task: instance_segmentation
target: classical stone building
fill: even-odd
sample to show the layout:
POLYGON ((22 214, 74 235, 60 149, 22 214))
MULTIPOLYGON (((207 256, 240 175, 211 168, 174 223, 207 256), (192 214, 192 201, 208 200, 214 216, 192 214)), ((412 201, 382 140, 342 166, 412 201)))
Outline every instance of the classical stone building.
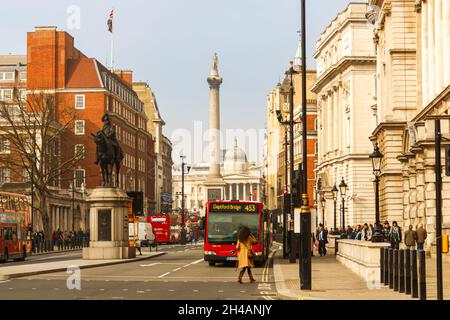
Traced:
MULTIPOLYGON (((339 185, 343 179, 349 187, 345 200, 345 225, 351 225, 375 222, 372 164, 368 156, 374 150, 369 138, 376 125, 373 119, 373 106, 376 102, 376 89, 375 85, 376 61, 373 43, 367 40, 372 38, 372 29, 366 19, 367 3, 350 3, 325 29, 317 42, 315 56, 317 63, 317 80, 312 88, 318 98, 318 124, 319 140, 318 161, 316 173, 322 189, 318 192, 324 195, 326 202, 325 206, 324 223, 329 227, 334 227, 334 204, 332 188, 339 185)), ((342 201, 339 194, 335 227, 342 228, 342 201)), ((323 214, 321 209, 320 220, 323 214)))
MULTIPOLYGON (((276 87, 267 95, 266 149, 264 157, 266 205, 268 209, 279 214, 282 213, 284 194, 290 192, 290 159, 289 155, 290 147, 286 144, 286 140, 289 145, 289 127, 280 124, 277 118, 277 111, 281 111, 281 114, 284 120, 288 120, 290 115, 289 110, 289 98, 290 76, 286 76, 282 83, 278 83, 276 87)), ((315 212, 316 207, 314 200, 315 195, 314 191, 317 148, 317 112, 316 95, 309 90, 316 80, 316 70, 307 70, 307 135, 308 143, 307 148, 308 153, 307 157, 308 161, 308 193, 311 209, 315 212)), ((299 44, 296 55, 294 59, 294 68, 298 73, 294 74, 293 78, 294 90, 294 122, 301 122, 302 101, 301 70, 301 45, 299 44)), ((302 128, 301 124, 294 125, 294 167, 297 171, 299 164, 303 163, 302 148, 302 128)))
MULTIPOLYGON (((263 168, 255 163, 249 162, 244 151, 238 147, 236 141, 233 148, 220 153, 219 160, 219 166, 222 178, 225 184, 223 200, 262 201, 262 174, 263 168)), ((201 216, 205 214, 204 210, 207 200, 207 184, 210 168, 209 163, 193 164, 189 173, 185 175, 185 208, 189 211, 200 212, 201 216)), ((173 209, 177 209, 181 208, 181 196, 182 186, 181 165, 174 165, 173 170, 173 191, 175 195, 175 199, 173 209)))
MULTIPOLYGON (((448 115, 450 107, 450 61, 448 57, 450 50, 450 5, 449 1, 429 0, 405 0, 377 1, 373 0, 369 2, 373 7, 368 16, 374 24, 374 38, 377 49, 378 79, 378 95, 377 116, 380 123, 373 133, 372 140, 379 143, 381 151, 386 156, 383 160, 381 184, 383 190, 381 200, 382 215, 389 220, 398 220, 403 227, 424 223, 430 235, 427 240, 428 247, 435 243, 436 190, 434 168, 435 163, 434 120, 427 117, 431 115, 448 115)), ((450 177, 443 177, 443 231, 448 234, 450 227, 450 195, 447 191, 450 186, 450 177)), ((442 134, 448 137, 450 132, 449 120, 442 120, 442 134)))
POLYGON ((162 119, 155 95, 149 86, 146 82, 136 82, 132 84, 134 90, 138 95, 139 99, 144 103, 144 111, 148 118, 147 125, 147 129, 155 139, 154 145, 156 156, 156 170, 155 189, 156 209, 154 213, 169 213, 172 208, 172 168, 173 164, 172 157, 172 142, 163 133, 163 128, 166 122, 162 119))

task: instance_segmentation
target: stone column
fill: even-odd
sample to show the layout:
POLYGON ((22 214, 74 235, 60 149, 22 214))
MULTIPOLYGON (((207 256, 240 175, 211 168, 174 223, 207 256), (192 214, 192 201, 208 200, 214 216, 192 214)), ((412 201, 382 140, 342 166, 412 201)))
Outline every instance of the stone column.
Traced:
POLYGON ((57 206, 55 206, 55 230, 56 230, 62 226, 60 226, 60 222, 59 207, 57 206))
MULTIPOLYGON (((435 94, 440 93, 443 88, 443 74, 446 72, 443 69, 443 55, 442 46, 443 42, 442 18, 443 17, 442 10, 442 2, 449 2, 444 0, 445 1, 435 1, 435 11, 434 15, 435 31, 434 35, 435 37, 435 73, 436 83, 435 94)), ((449 60, 449 52, 447 52, 446 59, 449 60)))
POLYGON ((450 61, 448 57, 450 53, 450 1, 442 1, 442 28, 443 32, 442 37, 443 43, 442 41, 443 51, 443 80, 444 86, 450 84, 450 61))
POLYGON ((240 185, 241 185, 239 182, 237 185, 236 183, 237 191, 237 200, 241 200, 240 189, 240 185))
POLYGON ((327 115, 328 121, 327 119, 326 127, 328 132, 327 137, 327 152, 329 152, 332 150, 333 150, 332 142, 333 124, 333 119, 332 110, 331 97, 329 93, 328 92, 327 99, 327 115))
POLYGON ((243 195, 243 199, 245 202, 247 198, 246 187, 246 183, 244 183, 243 186, 243 193, 244 197, 243 195))
POLYGON ((422 50, 421 52, 422 64, 421 69, 422 67, 422 102, 424 107, 428 103, 430 95, 429 94, 428 65, 428 4, 422 4, 421 13, 421 46, 422 50))
POLYGON ((428 17, 428 28, 427 32, 428 36, 428 72, 429 70, 428 77, 428 102, 434 97, 436 88, 435 83, 435 74, 434 70, 435 66, 434 33, 434 0, 427 0, 427 4, 428 10, 427 9, 428 17))
POLYGON ((232 200, 233 196, 233 190, 231 182, 229 185, 229 200, 232 200))
POLYGON ((338 143, 339 145, 339 128, 340 124, 339 119, 339 112, 338 103, 337 92, 337 88, 338 87, 334 86, 332 91, 333 101, 333 115, 334 113, 333 122, 333 151, 339 148, 338 143))
POLYGON ((215 62, 211 71, 211 73, 207 80, 210 88, 210 167, 209 178, 220 178, 220 86, 223 80, 218 73, 216 55, 215 57, 215 62))

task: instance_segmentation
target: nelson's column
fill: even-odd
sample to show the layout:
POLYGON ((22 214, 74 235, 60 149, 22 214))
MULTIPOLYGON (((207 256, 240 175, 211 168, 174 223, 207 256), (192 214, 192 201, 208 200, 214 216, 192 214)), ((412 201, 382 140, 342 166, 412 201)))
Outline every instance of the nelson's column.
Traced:
POLYGON ((220 172, 220 86, 223 80, 219 75, 218 68, 218 56, 215 52, 210 75, 207 80, 210 88, 210 168, 209 174, 205 182, 205 187, 208 201, 222 200, 224 197, 225 188, 226 184, 223 179, 220 172))

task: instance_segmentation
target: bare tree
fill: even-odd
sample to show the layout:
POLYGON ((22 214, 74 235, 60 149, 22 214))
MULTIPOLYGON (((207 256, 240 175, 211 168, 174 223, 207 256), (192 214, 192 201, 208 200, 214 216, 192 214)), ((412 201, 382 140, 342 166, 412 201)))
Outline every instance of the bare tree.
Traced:
POLYGON ((55 95, 37 92, 28 94, 26 99, 17 98, 10 102, 0 101, 0 138, 7 141, 11 151, 6 155, 0 155, 1 166, 9 168, 13 175, 17 179, 22 176, 24 181, 30 181, 34 187, 34 209, 40 217, 42 222, 46 239, 50 239, 52 230, 51 231, 50 216, 48 210, 48 198, 54 188, 60 188, 60 177, 72 170, 83 156, 84 150, 79 150, 71 156, 67 155, 62 156, 60 152, 60 144, 68 130, 74 125, 75 115, 74 110, 58 109, 55 103, 55 95))

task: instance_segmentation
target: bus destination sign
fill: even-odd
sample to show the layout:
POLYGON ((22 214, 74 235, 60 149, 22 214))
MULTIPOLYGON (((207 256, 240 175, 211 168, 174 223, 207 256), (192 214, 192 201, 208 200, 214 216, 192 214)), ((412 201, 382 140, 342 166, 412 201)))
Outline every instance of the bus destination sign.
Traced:
POLYGON ((229 204, 219 203, 221 204, 212 203, 210 207, 210 212, 239 213, 258 213, 258 205, 256 204, 229 204))

